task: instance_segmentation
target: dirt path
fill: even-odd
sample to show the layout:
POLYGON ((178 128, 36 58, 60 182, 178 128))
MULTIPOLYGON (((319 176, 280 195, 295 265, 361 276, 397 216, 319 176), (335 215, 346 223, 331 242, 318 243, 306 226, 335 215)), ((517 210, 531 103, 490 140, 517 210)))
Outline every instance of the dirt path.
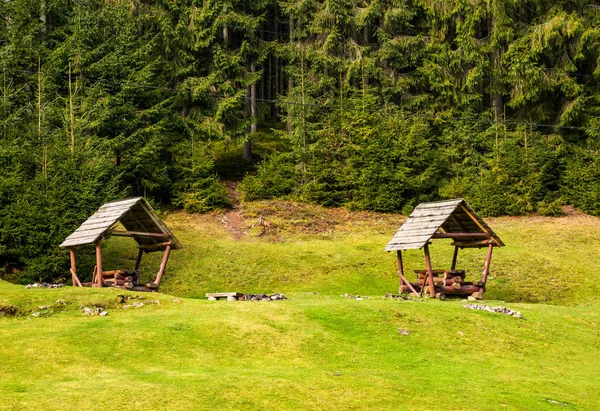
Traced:
POLYGON ((240 194, 237 190, 238 181, 226 180, 228 181, 224 181, 229 193, 229 198, 231 202, 232 206, 229 210, 228 208, 223 216, 218 218, 221 223, 231 232, 233 237, 237 240, 241 239, 245 233, 243 230, 242 221, 239 208, 240 200, 240 194))

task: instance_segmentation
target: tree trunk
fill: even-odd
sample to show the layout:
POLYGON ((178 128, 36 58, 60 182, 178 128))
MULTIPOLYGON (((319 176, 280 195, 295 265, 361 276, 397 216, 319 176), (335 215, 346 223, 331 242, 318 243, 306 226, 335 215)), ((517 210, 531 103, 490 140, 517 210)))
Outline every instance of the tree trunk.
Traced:
MULTIPOLYGON (((287 110, 287 114, 286 130, 291 133, 292 127, 293 107, 292 105, 288 105, 287 110)), ((290 45, 293 41, 294 23, 293 16, 290 13, 289 20, 289 41, 290 45)), ((287 95, 289 96, 293 91, 294 84, 293 77, 288 74, 288 86, 287 95)))
MULTIPOLYGON (((274 61, 275 66, 274 69, 274 81, 273 100, 275 100, 277 96, 280 92, 279 87, 280 69, 279 62, 279 57, 275 56, 274 61)), ((279 31, 279 19, 277 6, 276 2, 273 9, 273 25, 275 33, 278 33, 273 36, 278 45, 280 40, 279 31)), ((276 117, 279 113, 278 108, 276 104, 271 104, 272 110, 272 115, 276 117)))
MULTIPOLYGON (((243 152, 243 160, 246 162, 252 162, 251 140, 253 136, 257 132, 256 113, 256 83, 252 83, 250 86, 250 115, 251 119, 250 130, 250 135, 244 143, 243 152)), ((255 63, 251 61, 250 66, 250 72, 253 73, 255 72, 255 63)))
MULTIPOLYGON (((250 108, 251 122, 250 131, 251 135, 257 133, 256 112, 256 83, 252 83, 250 87, 250 108)), ((251 73, 255 74, 255 66, 254 62, 250 62, 250 69, 251 73)))
POLYGON ((243 151, 243 159, 244 161, 249 163, 253 160, 251 148, 251 139, 249 136, 248 139, 244 142, 243 151))
MULTIPOLYGON (((501 92, 501 86, 498 77, 498 71, 500 67, 501 49, 501 45, 497 44, 491 53, 491 65, 490 88, 490 95, 491 103, 494 113, 494 121, 501 121, 504 109, 503 106, 503 98, 501 92)), ((496 17, 497 11, 494 9, 498 6, 493 1, 492 4, 490 30, 490 35, 492 35, 496 29, 497 22, 496 17)))

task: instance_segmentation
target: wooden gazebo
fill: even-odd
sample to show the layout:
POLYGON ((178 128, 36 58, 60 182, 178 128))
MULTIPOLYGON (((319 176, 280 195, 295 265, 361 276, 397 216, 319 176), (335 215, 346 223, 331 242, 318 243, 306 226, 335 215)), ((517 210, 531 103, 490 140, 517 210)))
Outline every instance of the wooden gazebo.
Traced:
POLYGON ((139 291, 150 291, 157 290, 165 271, 171 249, 181 249, 182 245, 155 213, 152 208, 144 198, 138 197, 129 199, 107 203, 102 206, 78 228, 64 240, 60 247, 69 248, 70 253, 72 282, 74 286, 81 286, 101 287, 108 286, 139 291), (102 240, 110 236, 123 236, 133 238, 138 244, 138 255, 133 270, 125 270, 103 271, 101 247, 102 240), (76 246, 95 243, 96 255, 96 263, 91 283, 82 283, 78 278, 76 269, 75 250, 76 246), (163 251, 164 255, 156 277, 153 281, 140 286, 140 273, 139 269, 143 253, 163 251), (119 222, 126 230, 118 230, 114 228, 119 222))
POLYGON ((504 246, 503 242, 491 229, 471 208, 464 199, 449 200, 419 204, 411 214, 386 246, 385 251, 397 251, 398 273, 400 280, 399 292, 409 292, 419 296, 426 290, 430 296, 443 300, 447 295, 472 296, 478 299, 482 298, 486 288, 486 283, 489 272, 493 248, 504 246), (476 282, 465 282, 466 270, 456 270, 457 257, 459 249, 468 248, 483 248, 487 248, 487 253, 481 280, 476 282), (449 239, 453 239, 454 252, 450 268, 446 270, 433 270, 428 247, 431 239, 449 239), (426 270, 415 270, 417 277, 417 282, 409 282, 405 276, 402 258, 402 251, 422 248, 424 251, 426 270))

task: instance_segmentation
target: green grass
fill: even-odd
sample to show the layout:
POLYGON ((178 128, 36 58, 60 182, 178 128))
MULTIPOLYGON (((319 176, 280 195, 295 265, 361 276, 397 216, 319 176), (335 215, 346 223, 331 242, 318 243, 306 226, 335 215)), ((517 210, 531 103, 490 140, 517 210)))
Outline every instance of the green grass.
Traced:
MULTIPOLYGON (((371 213, 353 213, 285 202, 263 202, 246 205, 241 211, 247 235, 239 241, 233 239, 230 232, 218 221, 220 214, 198 215, 175 213, 164 216, 166 221, 184 245, 183 249, 172 252, 161 291, 187 297, 204 297, 205 293, 218 291, 261 292, 315 292, 337 295, 345 293, 375 295, 398 291, 395 254, 383 252, 383 248, 403 220, 402 216, 371 213), (261 215, 275 227, 264 236, 259 236, 260 228, 255 226, 261 215)), ((595 299, 600 293, 600 277, 595 262, 600 260, 600 219, 587 216, 553 218, 533 217, 488 219, 489 223, 507 245, 494 250, 486 298, 511 302, 540 302, 565 305, 584 304, 595 299)), ((136 253, 134 241, 122 238, 107 240, 105 269, 133 266, 136 253)), ((486 250, 468 249, 459 253, 458 268, 467 269, 467 278, 474 280, 480 279, 486 250)), ((448 240, 436 240, 431 247, 433 268, 449 268, 453 249, 448 240)), ((424 269, 422 250, 412 250, 404 254, 407 278, 414 279, 413 269, 424 269)), ((161 253, 154 253, 144 259, 142 266, 145 278, 153 278, 160 263, 161 253)))
POLYGON ((115 290, 26 290, 0 282, 0 292, 21 296, 20 304, 49 304, 59 298, 68 302, 64 311, 45 317, 0 318, 2 341, 0 345, 0 407, 6 409, 201 409, 211 407, 271 407, 279 409, 387 409, 400 407, 408 409, 552 409, 558 406, 548 400, 568 404, 562 409, 595 409, 600 403, 598 391, 600 360, 599 307, 563 307, 528 304, 510 304, 524 314, 526 320, 462 308, 460 301, 399 301, 370 298, 363 301, 304 293, 292 293, 290 301, 233 303, 183 299, 177 303, 169 296, 155 293, 149 297, 162 302, 127 311, 117 307, 115 290), (111 313, 106 317, 83 317, 78 310, 82 301, 102 303, 111 313), (399 327, 411 331, 407 336, 399 335, 399 327))
MULTIPOLYGON (((495 251, 487 297, 489 305, 501 304, 522 312, 525 319, 465 309, 461 300, 395 301, 381 298, 387 292, 397 291, 394 256, 381 250, 401 222, 401 216, 331 210, 291 203, 268 202, 245 205, 241 212, 248 235, 237 241, 219 221, 220 213, 201 216, 178 213, 163 216, 186 248, 173 252, 161 291, 171 294, 138 294, 143 307, 123 309, 118 296, 125 292, 109 289, 30 289, 0 281, 0 323, 0 409, 200 409, 213 408, 336 409, 442 409, 446 410, 549 409, 596 410, 600 406, 600 305, 596 301, 599 277, 595 270, 600 219, 584 216, 551 219, 538 217, 489 219, 490 224, 508 245, 495 251), (285 292, 291 300, 268 302, 212 302, 188 297, 203 297, 205 292, 236 290, 242 292, 285 292), (81 308, 99 306, 110 312, 106 317, 83 317, 81 308), (255 223, 261 215, 274 227, 263 236, 255 223), (370 295, 362 301, 340 297, 344 293, 370 295), (410 335, 400 335, 399 329, 409 330, 410 335)), ((126 239, 114 238, 105 243, 105 269, 132 266, 136 247, 126 239)), ((468 269, 474 279, 479 273, 485 252, 471 249, 460 256, 459 265, 468 269)), ((432 245, 434 267, 447 266, 453 249, 443 243, 432 245)), ((144 257, 144 276, 151 279, 162 257, 156 253, 144 257)), ((423 268, 421 252, 406 253, 408 270, 423 268)))

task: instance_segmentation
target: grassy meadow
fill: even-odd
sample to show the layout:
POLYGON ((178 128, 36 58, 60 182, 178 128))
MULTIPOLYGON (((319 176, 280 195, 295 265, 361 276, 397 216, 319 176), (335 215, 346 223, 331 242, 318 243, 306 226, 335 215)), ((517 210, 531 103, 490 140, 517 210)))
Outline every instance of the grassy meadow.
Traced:
MULTIPOLYGON (((591 410, 600 408, 600 305, 596 300, 600 281, 596 269, 599 219, 577 214, 559 218, 526 217, 489 219, 489 223, 508 246, 495 250, 485 304, 506 306, 523 313, 524 319, 464 308, 461 300, 384 300, 383 295, 397 290, 394 255, 381 251, 404 217, 396 215, 357 213, 282 202, 248 203, 236 212, 242 237, 232 236, 233 212, 193 215, 178 212, 162 215, 186 248, 172 253, 160 293, 144 294, 108 289, 30 289, 0 281, 0 409, 158 409, 257 408, 288 409, 368 409, 523 410, 554 409, 591 410), (202 298, 210 291, 284 292, 290 300, 267 302, 209 302, 202 298), (81 315, 82 307, 102 307, 110 313, 105 317, 81 315), (119 294, 131 297, 125 304, 144 303, 141 307, 124 309, 119 294), (256 223, 262 215, 271 224, 268 230, 256 223), (341 297, 345 293, 370 297, 362 300, 341 297)), ((105 243, 105 269, 132 266, 136 248, 128 239, 114 238, 105 243)), ((469 250, 459 256, 459 263, 473 279, 480 273, 485 251, 469 250)), ((448 266, 453 248, 441 241, 431 247, 434 268, 448 266)), ((405 264, 409 270, 423 268, 421 251, 407 252, 405 264)), ((158 253, 143 260, 144 275, 150 278, 159 265, 158 253)))

